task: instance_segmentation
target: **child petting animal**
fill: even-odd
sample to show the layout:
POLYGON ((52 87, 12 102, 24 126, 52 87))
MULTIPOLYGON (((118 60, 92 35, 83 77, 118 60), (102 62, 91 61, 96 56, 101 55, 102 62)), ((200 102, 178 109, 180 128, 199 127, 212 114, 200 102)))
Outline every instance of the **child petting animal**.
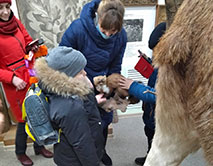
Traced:
POLYGON ((92 89, 93 87, 87 76, 84 68, 87 62, 83 54, 80 52, 70 47, 60 46, 59 47, 52 49, 47 57, 38 58, 35 63, 35 68, 39 81, 39 85, 49 98, 49 113, 52 124, 55 129, 61 129, 62 131, 60 135, 60 142, 54 145, 54 162, 58 165, 67 165, 78 166, 82 165, 93 166, 99 166, 104 150, 104 141, 102 131, 100 114, 97 107, 97 102, 92 89))

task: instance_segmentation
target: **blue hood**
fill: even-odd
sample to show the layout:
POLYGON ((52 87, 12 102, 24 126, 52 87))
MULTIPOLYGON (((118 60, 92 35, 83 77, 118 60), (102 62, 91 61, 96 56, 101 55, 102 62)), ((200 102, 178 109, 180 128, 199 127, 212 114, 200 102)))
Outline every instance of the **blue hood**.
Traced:
POLYGON ((105 47, 107 45, 113 45, 116 38, 120 36, 120 32, 108 39, 104 39, 100 34, 96 28, 96 26, 94 22, 94 19, 96 16, 95 12, 96 13, 98 6, 101 1, 102 0, 94 0, 89 3, 86 4, 83 8, 80 15, 80 19, 84 27, 88 32, 90 36, 95 42, 99 47, 105 47))

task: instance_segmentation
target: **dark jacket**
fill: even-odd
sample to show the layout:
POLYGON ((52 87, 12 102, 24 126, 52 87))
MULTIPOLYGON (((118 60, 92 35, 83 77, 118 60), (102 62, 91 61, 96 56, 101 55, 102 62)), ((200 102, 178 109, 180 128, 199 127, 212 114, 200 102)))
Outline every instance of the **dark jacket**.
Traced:
MULTIPOLYGON (((113 73, 120 73, 122 61, 127 41, 127 36, 123 27, 120 33, 116 34, 112 37, 108 39, 104 39, 100 34, 96 28, 94 21, 95 17, 95 13, 101 0, 93 0, 85 5, 81 11, 80 18, 73 21, 69 27, 65 32, 59 45, 62 46, 66 46, 71 47, 80 51, 83 53, 87 60, 87 64, 85 70, 89 79, 93 82, 93 77, 100 75, 109 75, 113 73)), ((108 113, 100 109, 104 129, 110 123, 112 122, 112 112, 108 113)))
POLYGON ((155 112, 156 95, 155 95, 151 93, 143 93, 148 90, 154 92, 155 92, 155 85, 157 77, 157 73, 158 71, 156 68, 151 75, 148 81, 148 83, 146 87, 145 85, 135 82, 132 83, 129 89, 129 94, 130 94, 134 96, 143 101, 143 107, 142 107, 144 112, 143 116, 143 120, 147 128, 154 130, 155 128, 155 122, 154 118, 155 112))
MULTIPOLYGON (((143 102, 143 107, 142 107, 144 111, 143 118, 144 124, 150 129, 154 130, 155 128, 155 107, 156 97, 155 95, 155 100, 154 104, 153 102, 143 102)), ((148 84, 147 85, 152 88, 155 88, 156 81, 157 79, 158 69, 155 69, 150 77, 148 81, 148 84)))
POLYGON ((97 108, 97 103, 94 95, 85 83, 81 81, 67 76, 63 73, 55 72, 53 69, 49 68, 44 58, 40 58, 40 59, 36 61, 35 66, 36 71, 42 85, 46 92, 48 92, 50 107, 50 118, 52 122, 54 127, 58 129, 63 129, 60 138, 60 143, 54 145, 54 160, 57 165, 62 166, 99 166, 100 160, 102 156, 103 148, 103 139, 100 114, 97 108))

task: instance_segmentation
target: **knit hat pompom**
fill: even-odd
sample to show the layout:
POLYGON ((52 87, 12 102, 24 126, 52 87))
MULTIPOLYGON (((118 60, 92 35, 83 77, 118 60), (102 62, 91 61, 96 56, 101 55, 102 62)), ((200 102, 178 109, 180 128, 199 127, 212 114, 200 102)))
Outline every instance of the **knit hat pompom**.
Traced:
POLYGON ((60 46, 59 47, 53 48, 49 53, 46 58, 47 63, 49 67, 55 70, 57 70, 61 72, 63 72, 70 77, 75 77, 79 72, 85 68, 87 62, 85 57, 84 56, 81 52, 74 49, 70 47, 60 46))
POLYGON ((0 3, 9 3, 11 5, 12 4, 11 0, 0 0, 0 3))

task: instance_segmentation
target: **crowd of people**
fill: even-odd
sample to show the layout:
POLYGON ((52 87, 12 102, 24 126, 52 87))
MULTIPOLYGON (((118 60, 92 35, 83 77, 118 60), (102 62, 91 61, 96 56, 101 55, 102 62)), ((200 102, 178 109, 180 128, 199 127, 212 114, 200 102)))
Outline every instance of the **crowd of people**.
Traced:
MULTIPOLYGON (((53 157, 56 164, 60 166, 67 166, 71 163, 75 166, 99 166, 101 161, 106 166, 113 165, 113 162, 105 147, 107 142, 109 124, 113 121, 113 112, 107 112, 97 105, 107 99, 93 87, 93 77, 101 75, 109 75, 113 73, 120 73, 123 58, 127 42, 127 34, 123 27, 124 7, 120 0, 93 0, 83 6, 80 17, 72 22, 64 34, 58 46, 50 51, 46 57, 40 58, 31 66, 35 68, 39 82, 39 86, 44 90, 48 97, 50 105, 50 118, 54 128, 62 130, 60 137, 60 142, 54 145, 54 153, 48 150, 34 142, 34 150, 36 155, 40 154, 47 158, 53 157)), ((22 113, 21 106, 29 86, 29 72, 24 59, 27 45, 33 40, 21 22, 16 18, 11 9, 11 0, 0 0, 0 83, 1 81, 12 112, 18 123, 17 127, 15 145, 15 151, 17 158, 23 166, 33 166, 33 161, 27 156, 26 152, 27 144, 27 135, 25 132, 25 122, 22 118, 22 113)), ((121 79, 119 84, 123 89, 127 89, 130 94, 144 101, 143 106, 143 120, 145 124, 144 130, 148 140, 148 152, 151 147, 151 143, 154 133, 154 113, 156 97, 155 93, 142 93, 148 90, 155 92, 155 84, 157 77, 157 69, 155 69, 149 79, 148 86, 134 82, 133 80, 126 78, 121 79)), ((149 44, 150 49, 153 49, 158 42, 165 29, 165 22, 156 27, 150 37, 149 44)), ((134 159, 137 165, 143 165, 147 156, 134 159)), ((0 113, 0 123, 2 124, 3 118, 0 113)), ((37 52, 36 47, 31 50, 37 52)), ((0 101, 0 108, 2 106, 0 101)), ((0 131, 3 126, 1 125, 0 131)))

